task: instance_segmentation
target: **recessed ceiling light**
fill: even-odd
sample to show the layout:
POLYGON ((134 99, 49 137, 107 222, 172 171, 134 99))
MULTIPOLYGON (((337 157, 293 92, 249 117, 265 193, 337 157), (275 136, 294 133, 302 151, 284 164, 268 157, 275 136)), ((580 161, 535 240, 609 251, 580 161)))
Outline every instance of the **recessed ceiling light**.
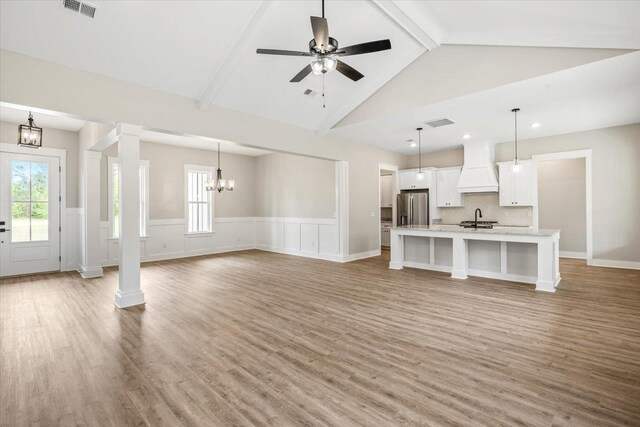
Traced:
POLYGON ((418 145, 414 142, 411 142, 410 144, 410 148, 411 146, 412 148, 417 146, 418 145))
POLYGON ((536 122, 531 124, 531 128, 538 128, 540 127, 540 123, 536 122))
POLYGON ((470 138, 470 134, 464 134, 463 137, 463 139, 468 139, 470 138))

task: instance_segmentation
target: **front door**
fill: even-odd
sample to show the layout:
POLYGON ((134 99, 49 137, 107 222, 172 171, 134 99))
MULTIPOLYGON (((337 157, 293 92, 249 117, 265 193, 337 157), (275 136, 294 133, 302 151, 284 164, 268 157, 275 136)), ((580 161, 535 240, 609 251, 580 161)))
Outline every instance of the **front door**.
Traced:
POLYGON ((49 271, 60 270, 60 225, 59 158, 53 157, 0 152, 0 277, 49 271))

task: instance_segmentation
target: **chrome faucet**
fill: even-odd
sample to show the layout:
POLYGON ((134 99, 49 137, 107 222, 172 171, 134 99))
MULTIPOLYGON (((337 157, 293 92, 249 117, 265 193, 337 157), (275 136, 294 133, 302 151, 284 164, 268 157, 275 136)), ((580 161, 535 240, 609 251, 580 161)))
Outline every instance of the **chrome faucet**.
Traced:
POLYGON ((478 229, 478 214, 481 219, 482 217, 482 213, 480 208, 478 208, 475 210, 474 219, 474 228, 478 229))

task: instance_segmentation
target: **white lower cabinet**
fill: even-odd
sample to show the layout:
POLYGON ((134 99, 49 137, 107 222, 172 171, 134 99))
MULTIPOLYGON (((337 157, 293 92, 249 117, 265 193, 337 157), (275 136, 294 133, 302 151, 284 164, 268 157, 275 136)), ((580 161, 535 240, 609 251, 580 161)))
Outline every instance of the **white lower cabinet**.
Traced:
POLYGON ((437 190, 437 207, 459 207, 463 206, 462 197, 461 193, 459 193, 457 189, 461 171, 461 167, 457 167, 453 168, 446 168, 437 170, 436 174, 437 190))
POLYGON ((388 227, 382 227, 381 230, 381 246, 388 247, 390 246, 390 228, 388 227))
POLYGON ((516 173, 513 169, 514 162, 504 162, 498 163, 499 169, 499 202, 500 206, 508 206, 512 207, 521 206, 533 206, 535 198, 534 195, 535 184, 534 186, 535 174, 533 161, 527 160, 517 162, 521 166, 516 173))

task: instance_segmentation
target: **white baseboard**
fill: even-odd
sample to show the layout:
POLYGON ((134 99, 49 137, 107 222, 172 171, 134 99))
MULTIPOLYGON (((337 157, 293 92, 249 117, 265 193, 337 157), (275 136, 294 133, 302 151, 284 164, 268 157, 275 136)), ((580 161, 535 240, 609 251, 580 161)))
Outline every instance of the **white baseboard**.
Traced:
POLYGON ((640 270, 640 262, 628 261, 623 261, 600 259, 593 259, 588 265, 594 266, 616 268, 629 269, 640 270))
POLYGON ((377 250, 373 250, 371 251, 352 254, 349 254, 342 257, 341 261, 344 262, 349 262, 363 259, 373 257, 379 256, 381 255, 381 251, 382 250, 378 249, 377 250))
POLYGON ((563 258, 580 259, 587 259, 586 252, 579 252, 563 251, 559 251, 559 257, 563 258))
POLYGON ((408 261, 404 261, 402 264, 404 267, 422 269, 440 272, 452 273, 452 267, 444 265, 438 265, 425 263, 408 261))
POLYGON ((326 254, 314 252, 308 252, 271 247, 264 245, 258 245, 254 248, 256 249, 269 252, 284 254, 324 260, 336 262, 344 262, 343 257, 339 256, 341 255, 326 254))
POLYGON ((468 270, 468 275, 478 277, 493 279, 534 284, 536 283, 537 279, 536 277, 527 276, 512 274, 505 274, 498 272, 485 271, 477 270, 468 270))

